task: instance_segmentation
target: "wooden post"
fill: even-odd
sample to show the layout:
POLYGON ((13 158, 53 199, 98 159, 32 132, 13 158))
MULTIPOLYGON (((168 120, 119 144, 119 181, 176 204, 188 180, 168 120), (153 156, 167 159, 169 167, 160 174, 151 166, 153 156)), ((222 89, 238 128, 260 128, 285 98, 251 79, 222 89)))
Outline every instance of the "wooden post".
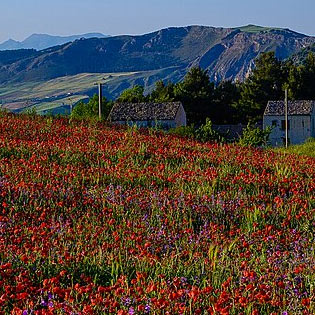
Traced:
POLYGON ((99 118, 101 121, 102 115, 102 83, 100 83, 98 84, 99 90, 99 118))
POLYGON ((70 113, 70 116, 72 114, 73 106, 71 97, 69 97, 70 113))
POLYGON ((289 90, 285 89, 285 143, 287 149, 288 147, 288 91, 289 90))

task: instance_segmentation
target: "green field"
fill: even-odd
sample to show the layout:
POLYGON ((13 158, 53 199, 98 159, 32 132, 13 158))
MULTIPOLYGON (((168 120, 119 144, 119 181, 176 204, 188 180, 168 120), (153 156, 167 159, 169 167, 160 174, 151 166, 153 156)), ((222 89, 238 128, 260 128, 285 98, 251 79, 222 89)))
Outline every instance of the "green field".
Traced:
POLYGON ((112 74, 108 73, 94 74, 85 74, 63 77, 45 82, 32 82, 4 85, 0 86, 0 101, 3 107, 13 111, 22 111, 31 108, 36 108, 37 112, 41 113, 46 112, 51 110, 55 111, 58 107, 70 106, 70 103, 74 104, 79 101, 88 97, 92 94, 97 92, 96 82, 102 81, 106 84, 112 85, 113 81, 118 83, 128 77, 128 78, 133 77, 137 73, 118 73, 112 74))
POLYGON ((315 138, 309 138, 304 144, 298 145, 293 145, 288 147, 287 149, 283 148, 276 149, 276 151, 286 153, 291 153, 295 154, 304 155, 312 157, 315 157, 315 138))
POLYGON ((252 33, 256 33, 264 31, 269 32, 267 31, 278 30, 284 30, 281 28, 265 27, 254 25, 249 25, 245 26, 236 28, 244 32, 252 33))
POLYGON ((75 104, 82 100, 85 100, 89 97, 86 95, 75 95, 64 98, 56 100, 58 101, 46 102, 40 103, 39 105, 35 105, 24 109, 23 112, 26 112, 35 109, 36 112, 42 114, 49 114, 49 113, 54 115, 61 114, 66 114, 66 115, 70 113, 70 106, 75 104))
MULTIPOLYGON (((111 99, 116 98, 123 90, 131 87, 136 84, 140 84, 144 86, 147 91, 152 90, 156 81, 161 79, 170 80, 174 78, 174 68, 157 70, 141 72, 111 73, 86 73, 58 78, 44 82, 9 83, 10 84, 0 85, 0 105, 4 108, 16 112, 24 111, 35 108, 37 112, 41 114, 49 112, 58 113, 63 113, 67 112, 66 108, 70 108, 70 104, 74 105, 79 101, 87 98, 98 92, 95 83, 101 81, 104 83, 103 90, 105 96, 111 99)), ((180 78, 181 73, 175 74, 180 78)))

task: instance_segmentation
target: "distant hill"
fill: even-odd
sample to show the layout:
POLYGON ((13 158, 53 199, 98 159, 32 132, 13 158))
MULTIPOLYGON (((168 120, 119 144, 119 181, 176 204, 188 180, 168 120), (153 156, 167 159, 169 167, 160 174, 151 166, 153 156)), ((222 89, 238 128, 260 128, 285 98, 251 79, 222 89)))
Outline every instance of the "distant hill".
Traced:
POLYGON ((93 38, 95 37, 100 38, 104 38, 109 36, 99 33, 87 33, 87 34, 67 36, 55 36, 44 34, 34 34, 30 36, 21 42, 10 39, 0 44, 0 50, 8 50, 29 49, 42 50, 47 48, 64 44, 82 38, 93 38))
MULTIPOLYGON (((178 27, 169 28, 139 36, 120 36, 105 38, 98 38, 82 39, 43 50, 36 55, 26 51, 26 56, 9 65, 0 66, 0 82, 17 81, 28 81, 47 80, 68 75, 75 75, 81 73, 100 73, 146 71, 175 67, 185 73, 189 67, 199 65, 203 68, 209 70, 209 74, 212 80, 217 81, 225 79, 233 79, 243 80, 252 68, 256 57, 262 52, 274 51, 280 59, 286 58, 315 43, 315 38, 284 29, 265 28, 250 25, 242 28, 219 28, 200 26, 178 27)), ((0 54, 0 64, 4 63, 0 54)))

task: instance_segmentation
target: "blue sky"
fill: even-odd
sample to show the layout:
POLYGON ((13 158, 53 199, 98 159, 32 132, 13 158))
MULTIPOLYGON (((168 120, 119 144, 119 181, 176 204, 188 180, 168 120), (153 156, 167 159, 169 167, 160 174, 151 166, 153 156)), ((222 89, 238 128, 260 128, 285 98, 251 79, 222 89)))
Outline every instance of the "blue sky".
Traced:
POLYGON ((314 19, 315 5, 315 0, 0 0, 0 42, 10 38, 21 40, 33 33, 46 33, 60 35, 66 35, 90 32, 101 32, 112 35, 125 34, 141 34, 170 26, 180 26, 196 24, 214 26, 232 27, 250 24, 269 26, 286 27, 306 34, 315 35, 315 23, 314 19))

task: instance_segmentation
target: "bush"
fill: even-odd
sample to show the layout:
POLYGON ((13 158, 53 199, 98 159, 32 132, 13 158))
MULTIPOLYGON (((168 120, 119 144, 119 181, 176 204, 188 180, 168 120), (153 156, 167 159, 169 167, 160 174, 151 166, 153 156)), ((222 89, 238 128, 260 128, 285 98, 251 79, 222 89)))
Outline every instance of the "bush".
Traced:
POLYGON ((258 147, 267 146, 268 144, 269 138, 272 128, 268 127, 264 130, 254 126, 252 123, 248 123, 247 127, 244 130, 242 135, 239 140, 239 144, 243 146, 249 146, 258 147))
POLYGON ((195 138, 195 128, 193 124, 192 125, 186 126, 182 126, 170 129, 169 132, 171 134, 177 135, 182 137, 191 138, 195 138))
POLYGON ((223 135, 213 129, 211 120, 208 118, 206 119, 206 123, 196 130, 196 139, 202 142, 205 142, 212 141, 221 143, 226 141, 223 135))
MULTIPOLYGON (((98 95, 96 94, 91 98, 90 98, 88 103, 83 103, 85 102, 81 101, 74 107, 72 112, 71 114, 71 118, 80 119, 98 119, 99 111, 99 102, 98 95)), ((103 96, 102 103, 102 119, 107 119, 113 104, 104 97, 103 96)))

